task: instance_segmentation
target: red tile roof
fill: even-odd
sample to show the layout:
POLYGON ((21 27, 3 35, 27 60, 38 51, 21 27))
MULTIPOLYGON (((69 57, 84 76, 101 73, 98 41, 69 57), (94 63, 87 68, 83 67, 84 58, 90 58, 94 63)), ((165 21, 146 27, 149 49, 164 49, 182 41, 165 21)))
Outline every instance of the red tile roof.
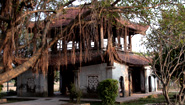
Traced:
MULTIPOLYGON (((56 27, 67 26, 71 21, 71 20, 75 19, 75 18, 79 13, 81 14, 86 11, 88 10, 86 9, 79 9, 79 7, 73 7, 69 8, 65 9, 65 10, 61 16, 58 16, 60 17, 52 21, 51 25, 49 26, 52 27, 56 27)), ((140 25, 133 23, 130 22, 126 20, 122 19, 116 19, 116 20, 125 26, 127 26, 129 28, 136 30, 136 32, 134 32, 140 34, 145 35, 145 33, 149 26, 140 25)), ((31 28, 34 27, 34 23, 32 23, 34 22, 30 23, 29 27, 31 28)))
MULTIPOLYGON (((54 19, 50 25, 51 29, 53 27, 59 27, 68 25, 71 21, 71 20, 75 19, 75 18, 80 12, 81 14, 86 10, 80 10, 79 8, 71 7, 66 9, 65 9, 62 14, 62 15, 59 16, 59 18, 54 19)), ((28 27, 32 28, 33 26, 34 28, 34 22, 31 22, 28 27)))
MULTIPOLYGON (((116 58, 115 56, 115 60, 121 63, 122 63, 134 66, 142 66, 149 65, 149 60, 146 58, 142 56, 137 55, 128 53, 124 53, 124 52, 117 51, 117 54, 119 58, 116 58)), ((54 55, 50 55, 49 61, 49 65, 63 65, 67 64, 67 65, 69 64, 80 63, 79 54, 77 54, 75 59, 73 59, 73 60, 77 60, 74 62, 72 61, 72 58, 73 58, 69 52, 69 54, 66 59, 64 56, 54 55)), ((89 52, 87 56, 89 57, 86 57, 85 56, 83 52, 82 59, 82 63, 93 62, 97 62, 101 63, 102 58, 100 57, 105 57, 105 55, 103 53, 95 51, 91 51, 93 52, 89 52), (85 61, 86 58, 87 61, 85 61), (88 58, 88 61, 87 59, 88 58)))
POLYGON ((145 35, 147 30, 149 27, 148 25, 141 25, 134 23, 132 23, 123 19, 116 19, 116 20, 125 26, 135 30, 137 31, 134 33, 139 34, 145 35))
POLYGON ((119 58, 118 62, 119 61, 122 63, 124 63, 132 65, 140 66, 149 65, 150 60, 142 56, 141 56, 134 54, 121 52, 117 52, 119 58))
POLYGON ((75 18, 78 14, 82 14, 83 12, 88 11, 84 9, 80 10, 79 8, 71 7, 72 8, 65 9, 65 10, 61 16, 58 17, 60 18, 55 19, 52 23, 50 27, 56 27, 67 26, 71 21, 71 20, 75 19, 75 18))

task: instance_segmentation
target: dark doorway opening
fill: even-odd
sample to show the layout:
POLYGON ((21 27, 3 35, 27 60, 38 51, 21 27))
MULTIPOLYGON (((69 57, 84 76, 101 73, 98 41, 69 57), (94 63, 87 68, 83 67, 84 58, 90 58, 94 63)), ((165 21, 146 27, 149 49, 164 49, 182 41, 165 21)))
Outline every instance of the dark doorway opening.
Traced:
POLYGON ((73 83, 74 83, 74 72, 70 69, 66 69, 64 70, 60 70, 60 91, 62 95, 68 95, 69 93, 70 87, 71 89, 70 84, 73 83))
POLYGON ((151 76, 149 76, 148 79, 149 88, 149 92, 152 92, 151 80, 151 76))
POLYGON ((124 97, 125 96, 124 93, 124 80, 123 76, 120 76, 119 80, 120 88, 120 97, 124 97))
POLYGON ((132 87, 133 93, 140 92, 141 92, 141 81, 140 68, 133 68, 132 71, 132 87))
POLYGON ((65 67, 60 67, 60 70, 57 70, 57 68, 53 66, 49 66, 48 69, 48 77, 47 75, 48 83, 48 96, 56 96, 65 95, 69 95, 69 91, 71 87, 70 86, 71 83, 74 83, 74 72, 72 71, 73 69, 68 68, 68 69, 65 67))
POLYGON ((54 94, 53 95, 54 91, 54 68, 51 66, 49 66, 48 69, 48 78, 47 76, 48 82, 48 96, 53 96, 54 94))

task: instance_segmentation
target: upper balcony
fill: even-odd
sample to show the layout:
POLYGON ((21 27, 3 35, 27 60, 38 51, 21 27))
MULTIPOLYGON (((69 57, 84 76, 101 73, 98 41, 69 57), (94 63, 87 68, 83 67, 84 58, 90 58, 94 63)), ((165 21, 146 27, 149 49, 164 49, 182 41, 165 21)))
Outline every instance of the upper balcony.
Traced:
MULTIPOLYGON (((148 26, 140 25, 133 23, 130 22, 120 17, 116 17, 109 19, 106 17, 96 18, 97 14, 95 14, 92 12, 88 13, 88 9, 72 8, 66 8, 63 12, 61 16, 52 21, 52 24, 50 24, 50 28, 47 34, 47 41, 48 43, 53 39, 59 36, 61 37, 50 49, 51 57, 53 60, 58 59, 57 63, 58 62, 65 64, 72 62, 74 65, 76 61, 82 62, 88 60, 85 58, 87 58, 96 63, 103 61, 101 58, 104 57, 107 59, 105 56, 104 52, 105 52, 113 48, 117 51, 122 52, 132 52, 132 37, 137 34, 140 34, 145 35, 145 33, 148 28, 148 26), (83 17, 84 15, 84 18, 79 18, 80 16, 83 17), (57 55, 60 54, 59 56, 57 55)), ((30 33, 34 33, 35 27, 34 23, 33 23, 29 25, 29 31, 30 33)), ((56 64, 55 60, 51 62, 56 64)))
MULTIPOLYGON (((106 17, 98 18, 96 18, 97 14, 90 12, 85 18, 84 14, 87 14, 88 10, 89 9, 80 9, 79 7, 75 8, 73 7, 71 8, 67 8, 63 11, 61 16, 52 21, 52 24, 50 24, 50 29, 48 33, 47 32, 48 41, 57 36, 61 34, 63 34, 61 39, 55 44, 54 44, 50 50, 54 53, 58 51, 62 51, 67 50, 69 51, 73 49, 73 51, 79 51, 81 48, 82 50, 86 49, 90 50, 91 49, 101 49, 106 50, 109 46, 113 47, 118 50, 120 50, 126 52, 132 52, 132 37, 136 34, 140 34, 145 35, 145 33, 148 28, 148 26, 140 25, 133 23, 130 22, 122 18, 121 16, 112 18, 110 22, 106 17), (83 17, 84 15, 84 18, 82 18, 78 19, 79 16, 83 17), (68 30, 64 32, 66 33, 61 33, 64 31, 62 30, 68 30)), ((29 31, 32 32, 34 31, 34 23, 33 23, 29 25, 29 31)))

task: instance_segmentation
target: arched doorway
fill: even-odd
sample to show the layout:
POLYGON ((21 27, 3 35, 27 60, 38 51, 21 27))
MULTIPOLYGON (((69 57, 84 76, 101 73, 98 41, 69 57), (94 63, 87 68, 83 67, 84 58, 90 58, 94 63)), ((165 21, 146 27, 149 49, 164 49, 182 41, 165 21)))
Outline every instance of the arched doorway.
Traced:
POLYGON ((151 80, 151 76, 149 76, 148 79, 149 91, 150 92, 152 92, 151 80))
POLYGON ((124 80, 123 76, 120 76, 119 80, 120 90, 120 97, 124 97, 125 96, 124 93, 124 80))

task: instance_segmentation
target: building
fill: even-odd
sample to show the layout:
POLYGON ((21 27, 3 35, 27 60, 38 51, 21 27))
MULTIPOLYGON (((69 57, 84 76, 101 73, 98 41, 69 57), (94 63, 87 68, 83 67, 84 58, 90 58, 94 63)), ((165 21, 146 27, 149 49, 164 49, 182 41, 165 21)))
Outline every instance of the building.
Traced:
MULTIPOLYGON (((150 71, 149 60, 144 57, 137 55, 132 52, 132 37, 137 34, 141 34, 145 35, 145 33, 149 26, 145 26, 132 23, 121 18, 113 18, 114 22, 107 22, 109 21, 105 19, 97 23, 93 23, 95 19, 91 18, 94 13, 90 13, 87 17, 81 20, 81 26, 84 26, 82 31, 80 30, 79 25, 74 26, 73 30, 67 31, 68 35, 70 32, 71 36, 69 37, 65 37, 61 40, 58 40, 58 43, 55 43, 51 49, 49 61, 48 74, 44 75, 41 73, 38 75, 29 70, 17 77, 17 88, 18 96, 53 96, 54 74, 54 70, 60 70, 60 90, 62 94, 66 94, 67 90, 69 90, 71 82, 73 83, 81 89, 85 94, 89 91, 94 91, 100 81, 110 78, 115 79, 119 81, 120 96, 129 96, 133 93, 141 92, 144 93, 155 91, 157 90, 157 83, 156 79, 152 74, 152 69, 150 71), (90 24, 86 24, 88 20, 90 24), (109 23, 112 25, 107 25, 109 23), (107 42, 109 45, 108 47, 107 42)), ((54 20, 50 26, 50 30, 47 35, 49 41, 54 36, 61 32, 61 27, 68 27, 70 23, 74 23, 73 19, 79 15, 77 14, 83 15, 84 12, 89 12, 89 9, 67 8, 64 15, 61 15, 59 19, 54 20)), ((30 24, 30 33, 34 28, 34 24, 30 24)))

